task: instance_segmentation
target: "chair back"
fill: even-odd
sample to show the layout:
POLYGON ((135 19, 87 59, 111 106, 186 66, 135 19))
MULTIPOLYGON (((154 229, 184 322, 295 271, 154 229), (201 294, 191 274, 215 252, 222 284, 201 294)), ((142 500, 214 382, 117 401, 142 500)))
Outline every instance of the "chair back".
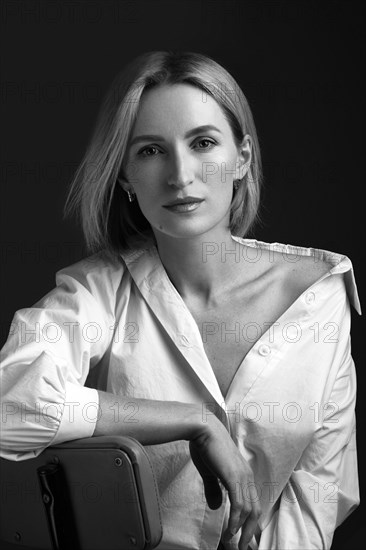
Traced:
POLYGON ((72 441, 48 448, 36 458, 23 461, 0 460, 1 501, 0 540, 3 544, 14 544, 22 548, 73 550, 146 550, 155 548, 161 540, 162 532, 159 497, 153 470, 145 449, 135 439, 119 436, 100 436, 72 441))

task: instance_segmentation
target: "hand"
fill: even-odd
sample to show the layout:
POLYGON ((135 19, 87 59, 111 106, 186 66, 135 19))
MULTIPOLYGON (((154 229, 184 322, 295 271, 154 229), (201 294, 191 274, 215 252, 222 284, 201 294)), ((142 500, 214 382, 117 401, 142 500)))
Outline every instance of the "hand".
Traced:
POLYGON ((246 550, 255 532, 260 515, 261 509, 254 483, 253 473, 248 463, 241 455, 226 429, 217 418, 213 417, 204 430, 196 437, 190 441, 190 451, 192 459, 203 480, 206 499, 210 509, 217 509, 222 503, 222 493, 219 482, 227 489, 231 505, 228 527, 224 535, 224 540, 229 541, 241 527, 242 529, 239 545, 239 550, 246 550))

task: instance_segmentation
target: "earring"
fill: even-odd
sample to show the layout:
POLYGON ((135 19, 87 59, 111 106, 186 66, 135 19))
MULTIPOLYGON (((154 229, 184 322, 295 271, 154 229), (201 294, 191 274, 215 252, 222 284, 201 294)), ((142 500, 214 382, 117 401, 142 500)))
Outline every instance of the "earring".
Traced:
POLYGON ((237 190, 239 188, 241 181, 242 180, 235 180, 234 183, 234 189, 237 190))
POLYGON ((129 190, 127 190, 128 198, 129 202, 133 202, 135 199, 136 195, 129 190))

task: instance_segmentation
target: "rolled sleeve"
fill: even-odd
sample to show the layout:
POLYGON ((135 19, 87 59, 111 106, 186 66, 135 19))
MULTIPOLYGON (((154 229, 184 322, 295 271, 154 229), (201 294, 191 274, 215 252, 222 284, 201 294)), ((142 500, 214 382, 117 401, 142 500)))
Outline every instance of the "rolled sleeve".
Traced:
POLYGON ((63 412, 58 429, 51 444, 57 444, 62 443, 71 439, 76 439, 90 437, 93 435, 98 417, 99 407, 99 395, 97 390, 92 388, 81 387, 71 383, 66 383, 65 388, 65 401, 63 405, 63 412))
POLYGON ((107 286, 109 279, 99 265, 93 264, 92 269, 86 270, 87 262, 82 262, 56 273, 57 286, 32 307, 19 310, 15 313, 8 338, 1 352, 1 368, 0 373, 2 406, 0 455, 11 460, 23 460, 39 455, 47 446, 70 440, 92 436, 97 422, 99 401, 97 390, 84 386, 89 371, 97 365, 104 355, 111 340, 114 321, 111 288, 107 286))

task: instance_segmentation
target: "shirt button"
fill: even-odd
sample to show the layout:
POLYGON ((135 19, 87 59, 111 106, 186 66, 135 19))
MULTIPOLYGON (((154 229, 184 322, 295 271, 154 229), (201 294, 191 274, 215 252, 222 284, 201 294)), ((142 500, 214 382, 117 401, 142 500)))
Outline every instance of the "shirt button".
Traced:
POLYGON ((305 297, 305 302, 308 304, 310 304, 314 302, 315 300, 315 296, 314 292, 311 292, 311 291, 307 293, 305 297))
POLYGON ((258 353, 263 356, 268 356, 271 352, 271 348, 267 345, 260 345, 260 347, 258 349, 258 353))

